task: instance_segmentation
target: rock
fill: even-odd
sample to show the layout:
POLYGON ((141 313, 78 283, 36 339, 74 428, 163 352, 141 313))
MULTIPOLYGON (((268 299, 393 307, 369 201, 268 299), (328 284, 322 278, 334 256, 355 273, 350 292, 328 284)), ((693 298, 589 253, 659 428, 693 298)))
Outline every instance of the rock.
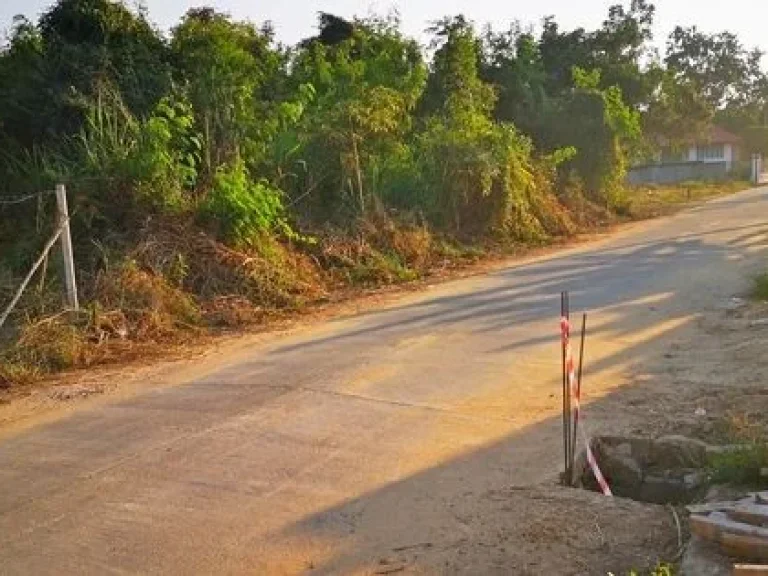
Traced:
POLYGON ((644 466, 652 449, 654 442, 652 439, 636 436, 623 437, 603 436, 596 439, 594 444, 598 452, 605 448, 611 449, 615 453, 635 459, 641 466, 644 466))
POLYGON ((643 480, 643 472, 641 466, 632 454, 632 445, 628 442, 623 442, 613 445, 606 443, 601 440, 598 444, 596 457, 601 468, 613 490, 620 495, 625 495, 629 492, 636 490, 643 480))
POLYGON ((727 558, 718 552, 716 548, 700 538, 693 536, 688 544, 684 555, 681 562, 680 572, 681 576, 730 576, 731 572, 731 564, 727 558))
POLYGON ((742 317, 744 309, 747 305, 747 301, 742 298, 733 297, 722 307, 725 311, 725 315, 728 317, 742 317))
MULTIPOLYGON (((704 442, 682 436, 666 436, 656 440, 640 437, 616 437, 608 436, 593 438, 592 446, 596 459, 611 488, 616 495, 653 503, 688 503, 702 494, 709 480, 705 470, 708 461, 710 447, 704 442)), ((597 491, 597 484, 587 463, 585 453, 581 451, 574 464, 574 486, 597 491)))
POLYGON ((673 435, 660 438, 653 443, 649 458, 648 465, 655 468, 662 469, 697 468, 706 466, 708 445, 702 441, 682 436, 673 435))

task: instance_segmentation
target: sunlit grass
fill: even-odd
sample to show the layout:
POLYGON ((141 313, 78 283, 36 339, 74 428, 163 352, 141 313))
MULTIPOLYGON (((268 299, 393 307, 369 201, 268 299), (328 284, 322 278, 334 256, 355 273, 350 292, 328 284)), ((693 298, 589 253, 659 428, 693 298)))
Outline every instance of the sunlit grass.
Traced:
POLYGON ((627 194, 628 198, 625 210, 627 215, 638 220, 650 218, 670 213, 682 205, 697 202, 747 189, 750 187, 750 183, 745 181, 726 181, 722 182, 685 182, 674 185, 644 185, 629 188, 627 194))

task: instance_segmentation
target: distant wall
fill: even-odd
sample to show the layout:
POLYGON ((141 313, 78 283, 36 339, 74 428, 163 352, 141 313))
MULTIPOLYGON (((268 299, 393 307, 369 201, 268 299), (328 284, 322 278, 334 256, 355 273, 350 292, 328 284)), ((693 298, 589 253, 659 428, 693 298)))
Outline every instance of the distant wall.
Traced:
POLYGON ((722 180, 728 177, 728 162, 689 162, 654 164, 633 167, 628 171, 627 178, 628 183, 632 185, 647 184, 669 184, 687 181, 708 180, 722 180))

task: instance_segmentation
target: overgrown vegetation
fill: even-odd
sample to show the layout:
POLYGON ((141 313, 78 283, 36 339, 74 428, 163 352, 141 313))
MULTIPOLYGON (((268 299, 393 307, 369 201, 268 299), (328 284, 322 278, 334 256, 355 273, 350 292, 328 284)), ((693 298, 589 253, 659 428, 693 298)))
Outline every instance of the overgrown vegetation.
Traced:
POLYGON ((732 414, 722 422, 720 431, 727 444, 727 448, 721 452, 713 455, 710 460, 710 473, 713 481, 719 483, 726 483, 753 488, 764 488, 768 483, 768 479, 763 473, 768 467, 768 431, 762 423, 749 418, 748 414, 732 414))
POLYGON ((751 292, 751 296, 755 299, 763 301, 768 301, 768 273, 763 273, 756 276, 754 280, 751 292))
POLYGON ((655 8, 644 0, 611 7, 604 23, 594 31, 564 31, 549 17, 538 35, 514 22, 507 31, 479 30, 461 15, 433 22, 429 50, 403 35, 396 17, 345 20, 321 13, 318 34, 290 48, 276 43, 270 27, 235 20, 209 7, 191 9, 168 35, 160 34, 144 13, 110 0, 58 0, 35 22, 17 17, 0 52, 0 301, 6 301, 55 225, 53 199, 48 193, 17 204, 14 199, 65 183, 69 188, 77 269, 84 311, 61 314, 58 262, 53 258, 0 334, 0 383, 20 382, 54 370, 109 360, 125 348, 177 341, 206 328, 251 323, 277 311, 294 310, 344 287, 409 281, 442 266, 476 258, 485 251, 546 242, 608 221, 617 213, 631 213, 634 201, 623 185, 628 164, 646 154, 653 143, 681 138, 716 115, 749 131, 757 147, 762 136, 768 90, 756 53, 746 51, 734 37, 676 29, 665 61, 648 57, 655 8))
MULTIPOLYGON (((675 576, 676 572, 673 565, 665 562, 660 562, 651 570, 647 572, 647 576, 675 576)), ((636 570, 631 570, 628 576, 641 576, 642 573, 636 570)))
POLYGON ((768 441, 763 440, 758 442, 752 442, 740 445, 713 457, 711 462, 712 480, 719 483, 730 483, 743 486, 764 488, 766 484, 766 479, 760 472, 768 466, 768 441))

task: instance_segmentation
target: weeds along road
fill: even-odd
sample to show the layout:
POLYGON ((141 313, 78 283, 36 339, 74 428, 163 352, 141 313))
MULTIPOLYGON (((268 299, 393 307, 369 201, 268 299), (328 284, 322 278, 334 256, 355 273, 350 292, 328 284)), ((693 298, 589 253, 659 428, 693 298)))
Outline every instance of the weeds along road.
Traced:
MULTIPOLYGON (((643 423, 621 394, 630 386, 636 396, 644 384, 633 376, 660 361, 673 341, 695 337, 697 312, 717 307, 747 286, 748 275, 760 267, 768 231, 768 190, 760 188, 717 200, 669 218, 635 226, 607 239, 486 275, 449 283, 355 318, 329 322, 299 334, 270 340, 243 360, 185 385, 151 389, 6 438, 0 445, 0 574, 211 573, 324 573, 375 572, 387 553, 412 551, 407 568, 422 572, 462 571, 462 559, 450 556, 457 542, 472 542, 478 524, 456 510, 505 487, 551 482, 561 463, 558 311, 560 290, 570 289, 572 311, 590 311, 585 387, 586 425, 590 431, 618 432, 643 423)), ((502 573, 526 573, 521 554, 513 545, 499 560, 502 573)), ((527 510, 511 510, 518 522, 533 522, 527 510)), ((483 530, 497 529, 489 517, 483 530)))

